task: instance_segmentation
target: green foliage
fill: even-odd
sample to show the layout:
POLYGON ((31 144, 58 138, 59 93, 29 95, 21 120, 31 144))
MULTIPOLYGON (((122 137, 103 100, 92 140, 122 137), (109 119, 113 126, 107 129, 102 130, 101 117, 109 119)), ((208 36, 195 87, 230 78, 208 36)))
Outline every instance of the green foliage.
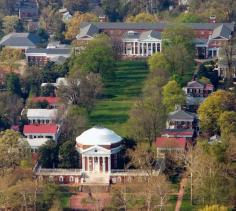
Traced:
POLYGON ((73 62, 73 70, 76 71, 79 69, 82 71, 87 72, 100 73, 103 79, 105 79, 114 78, 115 74, 114 68, 115 69, 114 53, 112 49, 112 45, 110 39, 105 35, 98 35, 94 40, 90 41, 86 47, 86 49, 82 51, 79 55, 76 56, 73 62))
POLYGON ((222 135, 227 136, 232 135, 232 134, 236 135, 236 112, 234 111, 224 111, 224 112, 220 114, 218 121, 218 122, 220 129, 222 135))
POLYGON ((203 20, 203 19, 195 14, 189 13, 182 13, 177 17, 177 21, 183 23, 195 23, 202 22, 203 20))
POLYGON ((126 22, 142 23, 153 23, 157 22, 157 17, 149 13, 143 13, 145 12, 141 13, 140 13, 135 16, 131 16, 127 17, 126 22))
POLYGON ((200 106, 198 110, 198 113, 200 121, 201 130, 206 133, 210 135, 214 135, 215 134, 220 133, 219 120, 222 113, 226 111, 234 111, 235 107, 235 98, 233 94, 233 93, 221 90, 215 92, 206 99, 200 106))
POLYGON ((50 96, 55 96, 55 87, 53 85, 49 84, 40 88, 42 89, 40 90, 41 96, 47 96, 45 97, 50 96))
POLYGON ((66 141, 60 146, 59 153, 59 167, 62 168, 79 168, 79 158, 80 160, 79 154, 75 148, 76 142, 74 141, 66 141))
POLYGON ((212 206, 207 205, 207 206, 203 208, 198 210, 199 211, 228 211, 229 209, 223 205, 210 205, 212 206))
POLYGON ((43 166, 41 167, 48 168, 52 168, 57 166, 58 162, 58 147, 56 142, 52 140, 49 140, 43 145, 39 148, 39 163, 43 166))
POLYGON ((15 94, 19 96, 21 96, 22 92, 21 91, 21 87, 20 80, 17 74, 13 73, 11 73, 6 76, 7 89, 10 93, 15 94))
POLYGON ((29 158, 29 153, 28 146, 22 141, 20 141, 20 135, 19 133, 12 130, 6 130, 2 132, 0 132, 0 152, 1 150, 0 159, 0 165, 2 169, 2 170, 7 169, 13 169, 21 164, 21 161, 29 158))
POLYGON ((89 1, 87 0, 64 0, 63 4, 65 5, 63 6, 69 10, 71 14, 73 14, 77 11, 84 12, 82 13, 88 12, 89 8, 89 1))
POLYGON ((3 30, 5 34, 8 34, 12 32, 19 32, 23 31, 23 27, 18 17, 16 16, 5 16, 3 19, 3 30))
POLYGON ((169 81, 163 88, 163 103, 165 106, 168 112, 174 111, 176 105, 183 105, 185 102, 185 98, 183 90, 181 88, 175 80, 171 80, 173 81, 169 81))

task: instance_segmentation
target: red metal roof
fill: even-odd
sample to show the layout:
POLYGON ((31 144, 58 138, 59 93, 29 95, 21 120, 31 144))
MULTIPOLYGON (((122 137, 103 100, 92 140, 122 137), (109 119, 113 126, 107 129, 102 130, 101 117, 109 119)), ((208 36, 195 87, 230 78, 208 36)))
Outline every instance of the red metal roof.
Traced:
POLYGON ((194 132, 192 129, 191 131, 185 130, 181 131, 183 130, 180 131, 176 130, 164 130, 166 131, 162 132, 162 135, 166 135, 181 136, 193 136, 194 132))
POLYGON ((39 125, 33 124, 35 125, 31 124, 33 125, 24 125, 23 133, 26 134, 38 134, 43 133, 56 134, 58 127, 56 124, 43 124, 39 125))
POLYGON ((176 138, 162 137, 158 137, 156 140, 156 144, 157 148, 185 148, 187 142, 185 138, 176 138))
POLYGON ((32 102, 37 103, 35 102, 40 102, 47 101, 49 105, 50 104, 55 104, 59 103, 61 99, 58 97, 44 97, 40 96, 42 97, 33 97, 31 98, 32 102))

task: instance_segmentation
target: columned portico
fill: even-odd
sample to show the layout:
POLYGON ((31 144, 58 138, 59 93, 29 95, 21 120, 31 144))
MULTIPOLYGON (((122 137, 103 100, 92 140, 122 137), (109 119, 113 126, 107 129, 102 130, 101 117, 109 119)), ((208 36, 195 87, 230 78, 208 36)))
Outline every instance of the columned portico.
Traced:
POLYGON ((111 170, 111 160, 109 156, 96 156, 90 157, 92 156, 86 156, 82 155, 82 171, 87 172, 110 172, 111 170))
MULTIPOLYGON (((95 173, 110 174, 112 169, 116 169, 118 167, 117 163, 117 159, 119 156, 120 151, 122 146, 121 145, 122 138, 116 134, 112 131, 108 129, 100 127, 94 127, 86 131, 76 138, 76 147, 81 157, 81 170, 87 174, 97 174, 95 173)), ((135 49, 132 50, 135 52, 135 49)))

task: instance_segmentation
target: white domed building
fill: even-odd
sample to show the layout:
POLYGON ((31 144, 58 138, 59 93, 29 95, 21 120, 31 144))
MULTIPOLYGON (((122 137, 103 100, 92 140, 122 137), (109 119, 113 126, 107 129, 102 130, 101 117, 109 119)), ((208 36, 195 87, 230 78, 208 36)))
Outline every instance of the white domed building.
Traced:
POLYGON ((122 138, 113 131, 106 128, 96 126, 83 132, 81 135, 76 138, 76 150, 80 153, 81 159, 81 167, 83 172, 111 173, 111 169, 118 169, 118 161, 120 156, 120 152, 122 148, 122 138))

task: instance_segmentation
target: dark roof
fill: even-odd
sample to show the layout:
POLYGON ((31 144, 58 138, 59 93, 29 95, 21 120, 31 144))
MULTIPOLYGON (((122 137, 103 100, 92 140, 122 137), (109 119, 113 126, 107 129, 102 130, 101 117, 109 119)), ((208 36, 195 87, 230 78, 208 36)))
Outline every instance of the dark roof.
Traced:
POLYGON ((232 33, 233 30, 230 28, 225 24, 221 24, 221 25, 214 29, 212 36, 211 34, 211 39, 219 38, 223 38, 230 39, 230 37, 232 33))
POLYGON ((195 119, 196 115, 192 113, 183 111, 184 110, 179 109, 173 112, 170 112, 168 116, 168 119, 171 120, 181 121, 182 120, 193 121, 195 119))
POLYGON ((76 37, 77 39, 81 38, 85 36, 89 36, 92 37, 97 34, 99 33, 99 29, 94 25, 96 24, 89 24, 85 26, 80 28, 80 32, 76 37))
POLYGON ((40 44, 42 40, 41 39, 37 34, 33 33, 11 33, 5 36, 1 39, 0 44, 2 46, 12 46, 16 47, 20 46, 29 47, 36 47, 36 45, 40 44))
POLYGON ((161 39, 161 33, 153 30, 149 30, 149 31, 142 32, 140 36, 140 39, 143 40, 151 38, 161 39))
POLYGON ((43 48, 30 48, 26 50, 26 54, 29 53, 39 53, 52 54, 50 55, 54 54, 56 55, 65 54, 71 54, 71 49, 69 48, 47 48, 49 49, 43 48))
MULTIPOLYGON (((168 23, 161 23, 163 22, 155 23, 134 23, 114 22, 85 22, 80 25, 81 27, 82 28, 91 24, 92 24, 98 28, 99 29, 117 29, 136 30, 164 30, 168 25, 168 23)), ((193 29, 206 29, 213 30, 217 27, 223 24, 223 23, 186 23, 186 26, 188 26, 193 29)), ((231 23, 224 23, 225 26, 226 26, 233 31, 234 27, 234 23, 233 22, 231 23)))
POLYGON ((128 31, 124 33, 122 38, 125 39, 139 39, 140 35, 140 33, 135 31, 128 31))

